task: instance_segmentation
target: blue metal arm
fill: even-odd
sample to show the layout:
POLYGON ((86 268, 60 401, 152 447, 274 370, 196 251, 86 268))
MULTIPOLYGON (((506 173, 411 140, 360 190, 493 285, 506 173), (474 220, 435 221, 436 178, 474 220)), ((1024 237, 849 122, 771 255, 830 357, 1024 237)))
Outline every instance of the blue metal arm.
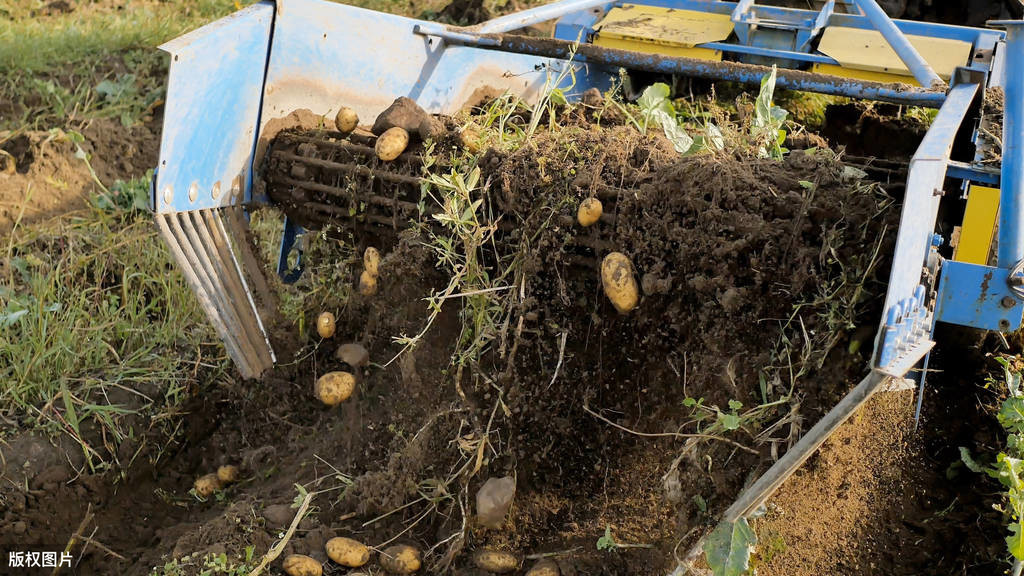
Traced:
POLYGON ((999 268, 1013 268, 1024 256, 1024 123, 1024 36, 1024 20, 992 22, 1006 27, 1004 88, 1005 94, 1004 105, 1001 180, 999 228, 998 233, 997 264, 999 268))

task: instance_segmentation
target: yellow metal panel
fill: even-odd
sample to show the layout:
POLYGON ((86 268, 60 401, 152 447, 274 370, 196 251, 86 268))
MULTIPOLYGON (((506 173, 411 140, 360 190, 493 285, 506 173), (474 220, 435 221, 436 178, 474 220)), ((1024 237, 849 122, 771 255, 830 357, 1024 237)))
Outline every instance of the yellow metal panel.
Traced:
MULTIPOLYGON (((884 38, 881 33, 875 30, 857 29, 832 26, 825 29, 818 47, 819 51, 835 59, 845 68, 880 73, 889 81, 893 81, 892 75, 899 76, 901 82, 916 84, 909 70, 884 38)), ((906 37, 940 77, 948 80, 956 67, 966 65, 970 56, 972 48, 971 43, 948 39, 909 35, 906 37)), ((852 72, 844 72, 843 76, 861 78, 852 72)))
POLYGON ((960 237, 954 255, 954 261, 963 262, 987 266, 989 254, 992 244, 999 204, 1000 190, 996 188, 972 185, 969 191, 960 237))
POLYGON ((845 78, 867 81, 887 83, 901 83, 913 86, 921 86, 913 76, 887 73, 871 71, 826 64, 814 64, 811 71, 817 73, 833 75, 845 78))
POLYGON ((610 10, 603 20, 595 26, 597 33, 593 41, 595 45, 611 48, 710 60, 721 60, 720 51, 693 47, 699 44, 724 40, 733 32, 733 25, 728 14, 720 14, 628 4, 610 10))

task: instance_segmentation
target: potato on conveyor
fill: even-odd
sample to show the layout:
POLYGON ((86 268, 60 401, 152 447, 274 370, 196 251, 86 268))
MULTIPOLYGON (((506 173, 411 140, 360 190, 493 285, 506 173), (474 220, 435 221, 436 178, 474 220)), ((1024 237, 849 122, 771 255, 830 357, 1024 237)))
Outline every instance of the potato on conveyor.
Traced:
POLYGON ((325 547, 326 552, 329 558, 336 563, 346 567, 360 567, 364 565, 369 561, 370 553, 367 546, 355 540, 345 537, 335 537, 327 541, 325 547))
POLYGON ((604 292, 619 313, 627 313, 637 306, 639 299, 639 291, 632 264, 628 257, 619 252, 611 252, 603 259, 601 267, 601 275, 604 292))
POLYGON ((355 379, 353 375, 347 372, 339 371, 326 373, 317 379, 314 389, 315 394, 320 401, 328 406, 335 406, 347 400, 353 393, 355 386, 355 379))
POLYGON ((407 545, 395 545, 386 549, 381 553, 380 562, 382 567, 389 573, 402 575, 411 574, 419 570, 421 566, 421 556, 419 551, 411 546, 407 545))
POLYGON ((334 335, 336 327, 336 320, 334 315, 330 312, 322 312, 317 319, 317 331, 320 337, 325 339, 330 338, 334 335))
POLYGON ((289 576, 322 576, 323 571, 322 566, 318 561, 308 556, 297 554, 291 554, 284 559, 282 567, 289 576))
POLYGON ((382 134, 377 140, 375 147, 376 154, 379 159, 387 162, 392 161, 399 157, 405 150, 409 143, 409 135, 407 131, 402 128, 396 126, 389 129, 382 134))
POLYGON ((347 107, 342 107, 338 112, 335 119, 335 125, 338 131, 346 134, 351 132, 357 127, 359 120, 358 115, 355 110, 347 107))

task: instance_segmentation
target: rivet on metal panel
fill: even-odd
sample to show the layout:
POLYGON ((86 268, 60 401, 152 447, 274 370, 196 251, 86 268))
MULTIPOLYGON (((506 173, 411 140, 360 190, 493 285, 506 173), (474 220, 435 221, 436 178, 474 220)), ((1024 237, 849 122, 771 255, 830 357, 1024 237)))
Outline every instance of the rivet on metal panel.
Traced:
POLYGON ((212 199, 216 200, 219 198, 221 191, 221 184, 219 180, 213 184, 211 195, 212 199))
POLYGON ((198 196, 198 190, 199 186, 197 181, 193 181, 189 188, 188 197, 190 202, 195 202, 198 196))
POLYGON ((1000 303, 1002 307, 1008 309, 1012 308, 1016 304, 1016 300, 1010 296, 1005 296, 1001 299, 1000 303))
POLYGON ((1003 318, 998 321, 998 323, 1000 330, 1004 331, 1008 331, 1010 328, 1010 323, 1007 319, 1003 318))
POLYGON ((238 202, 241 196, 241 176, 235 176, 232 181, 231 194, 231 198, 232 202, 238 202))
POLYGON ((168 205, 172 204, 173 200, 173 191, 172 186, 168 185, 164 188, 163 197, 164 203, 168 205))

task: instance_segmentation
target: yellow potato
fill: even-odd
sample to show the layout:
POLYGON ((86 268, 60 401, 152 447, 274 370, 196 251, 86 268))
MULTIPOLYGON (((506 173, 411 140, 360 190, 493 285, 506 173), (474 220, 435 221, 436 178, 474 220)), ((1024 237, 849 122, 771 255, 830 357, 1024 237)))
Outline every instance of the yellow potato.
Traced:
POLYGON ((202 476, 195 480, 193 487, 197 496, 201 498, 207 498, 222 487, 222 486, 217 474, 211 473, 202 476))
POLYGON ((504 574, 513 572, 519 568, 519 560, 514 554, 505 551, 489 550, 480 550, 475 553, 473 557, 474 564, 479 568, 488 572, 499 574, 504 574))
POLYGON ((526 574, 526 576, 560 576, 560 571, 557 562, 549 558, 545 558, 538 561, 526 574))
POLYGON ((317 319, 317 331, 321 338, 330 338, 335 334, 336 324, 335 316, 330 312, 322 312, 317 319))
POLYGON ((403 128, 395 126, 389 129, 382 134, 377 140, 375 147, 375 151, 378 158, 383 161, 391 161, 396 159, 405 150, 409 143, 409 134, 403 128))
POLYGON ((637 306, 639 299, 639 291, 635 278, 632 264, 628 257, 618 252, 611 252, 603 259, 601 267, 601 275, 604 292, 613 305, 619 313, 627 313, 637 306))
POLYGON ((327 373, 323 375, 316 381, 314 389, 315 394, 320 401, 328 406, 335 406, 347 400, 353 393, 355 386, 355 379, 353 375, 349 373, 341 371, 327 373))
POLYGON ((368 270, 364 270, 360 276, 358 289, 360 294, 364 296, 373 296, 377 291, 377 277, 369 272, 368 270))
POLYGON ((380 562, 382 567, 387 571, 394 574, 411 574, 419 570, 421 566, 421 559, 420 552, 416 549, 407 545, 395 545, 384 550, 381 555, 380 562))
POLYGON ((375 277, 379 275, 379 263, 381 258, 380 253, 375 247, 368 247, 364 252, 363 261, 365 270, 375 277))
POLYGON ((327 541, 325 547, 328 557, 333 561, 345 567, 359 567, 364 565, 369 561, 370 555, 368 547, 357 541, 349 538, 341 537, 335 537, 327 541))
POLYGON ((342 107, 338 112, 335 119, 335 125, 338 131, 346 134, 353 131, 357 127, 359 119, 355 110, 347 107, 342 107))
POLYGON ((474 123, 469 123, 461 129, 459 136, 461 144, 466 150, 472 154, 477 154, 483 149, 482 142, 482 135, 478 127, 474 123))
POLYGON ((296 554, 291 554, 284 559, 282 567, 289 576, 322 576, 323 571, 322 566, 318 561, 308 556, 296 554))
POLYGON ((240 473, 238 467, 231 465, 225 465, 218 468, 216 475, 220 483, 224 485, 232 484, 238 480, 240 473))
POLYGON ((582 201, 579 206, 577 214, 577 219, 579 224, 584 227, 588 227, 598 222, 603 212, 603 207, 601 202, 597 198, 591 197, 582 201))

